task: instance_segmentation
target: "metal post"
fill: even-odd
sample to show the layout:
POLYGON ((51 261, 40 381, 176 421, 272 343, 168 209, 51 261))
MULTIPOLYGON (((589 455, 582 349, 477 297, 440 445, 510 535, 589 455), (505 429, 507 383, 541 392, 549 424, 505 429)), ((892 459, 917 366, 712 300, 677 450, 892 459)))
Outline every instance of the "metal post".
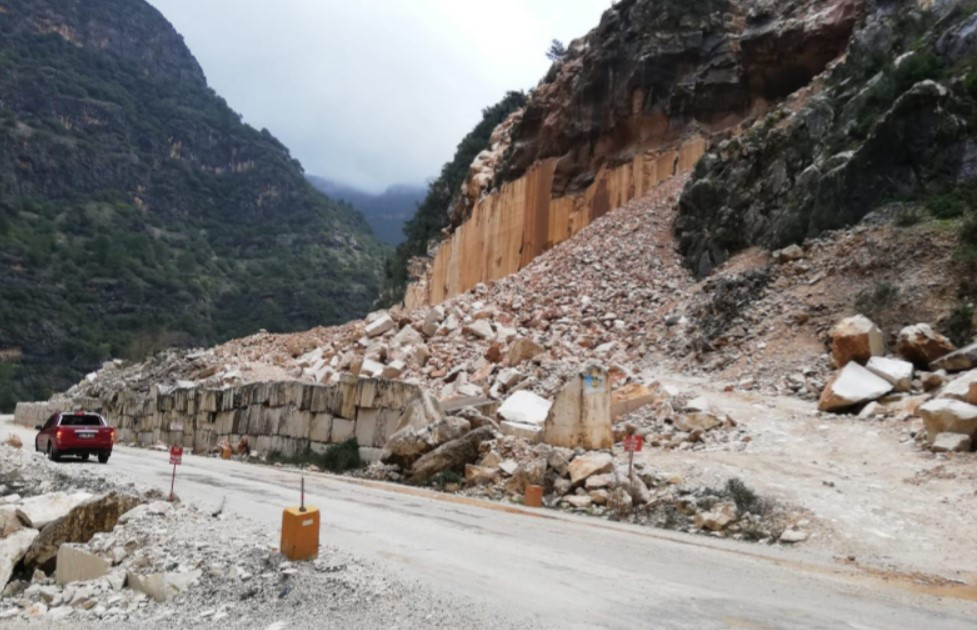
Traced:
POLYGON ((633 468, 634 450, 629 451, 629 478, 632 484, 634 480, 633 475, 633 468))
POLYGON ((169 498, 171 502, 175 500, 174 494, 175 478, 176 466, 175 462, 173 465, 173 469, 171 481, 171 490, 169 498))
POLYGON ((306 512, 306 509, 304 505, 304 474, 301 478, 301 495, 300 512, 306 512))

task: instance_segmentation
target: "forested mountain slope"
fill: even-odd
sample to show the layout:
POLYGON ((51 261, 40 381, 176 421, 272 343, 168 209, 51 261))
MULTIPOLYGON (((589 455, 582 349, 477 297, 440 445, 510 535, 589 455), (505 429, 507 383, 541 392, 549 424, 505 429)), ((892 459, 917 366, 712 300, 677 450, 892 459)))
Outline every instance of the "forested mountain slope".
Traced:
POLYGON ((214 342, 264 329, 284 331, 337 322, 365 313, 376 297, 381 251, 363 218, 347 206, 330 201, 307 184, 301 166, 268 131, 251 129, 207 84, 203 72, 173 27, 144 0, 0 0, 0 407, 8 408, 14 399, 41 396, 47 387, 61 388, 110 357, 140 357, 163 346, 214 342))

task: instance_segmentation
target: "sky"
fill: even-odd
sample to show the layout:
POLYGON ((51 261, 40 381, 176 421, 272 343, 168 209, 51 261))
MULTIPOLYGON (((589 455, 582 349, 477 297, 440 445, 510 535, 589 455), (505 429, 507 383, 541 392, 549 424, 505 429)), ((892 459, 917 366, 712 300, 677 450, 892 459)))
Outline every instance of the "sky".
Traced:
POLYGON ((425 182, 437 175, 464 135, 481 119, 481 110, 499 101, 509 89, 529 90, 544 76, 550 64, 545 55, 553 37, 566 43, 595 27, 611 0, 149 0, 180 32, 206 74, 210 84, 252 127, 269 129, 302 163, 307 172, 376 193, 393 184, 425 182))

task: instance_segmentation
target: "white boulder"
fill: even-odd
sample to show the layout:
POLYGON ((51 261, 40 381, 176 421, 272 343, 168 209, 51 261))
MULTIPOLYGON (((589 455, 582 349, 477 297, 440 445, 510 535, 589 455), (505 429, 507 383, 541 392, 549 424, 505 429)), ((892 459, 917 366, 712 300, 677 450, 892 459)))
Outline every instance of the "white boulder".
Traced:
POLYGON ((912 363, 898 359, 883 357, 872 357, 868 362, 867 369, 892 384, 895 390, 899 392, 903 392, 911 390, 914 371, 914 367, 912 363))
POLYGON ((819 401, 819 411, 836 411, 846 409, 864 402, 875 400, 892 391, 894 386, 889 382, 855 362, 850 362, 832 378, 826 386, 819 401))

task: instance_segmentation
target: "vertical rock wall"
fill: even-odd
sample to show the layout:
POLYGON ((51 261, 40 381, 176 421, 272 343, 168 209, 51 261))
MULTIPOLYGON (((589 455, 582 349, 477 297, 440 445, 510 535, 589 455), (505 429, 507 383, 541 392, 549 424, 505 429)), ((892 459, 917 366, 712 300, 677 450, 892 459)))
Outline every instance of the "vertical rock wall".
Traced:
POLYGON ((601 169, 590 186, 580 194, 551 198, 557 158, 547 159, 536 164, 523 176, 505 185, 477 202, 470 217, 440 246, 425 280, 409 288, 405 300, 409 308, 438 303, 469 290, 479 283, 498 279, 515 272, 529 264, 534 258, 559 243, 573 236, 596 219, 646 193, 663 180, 691 170, 706 148, 706 139, 698 136, 672 147, 642 152, 629 163, 617 167, 601 169))

